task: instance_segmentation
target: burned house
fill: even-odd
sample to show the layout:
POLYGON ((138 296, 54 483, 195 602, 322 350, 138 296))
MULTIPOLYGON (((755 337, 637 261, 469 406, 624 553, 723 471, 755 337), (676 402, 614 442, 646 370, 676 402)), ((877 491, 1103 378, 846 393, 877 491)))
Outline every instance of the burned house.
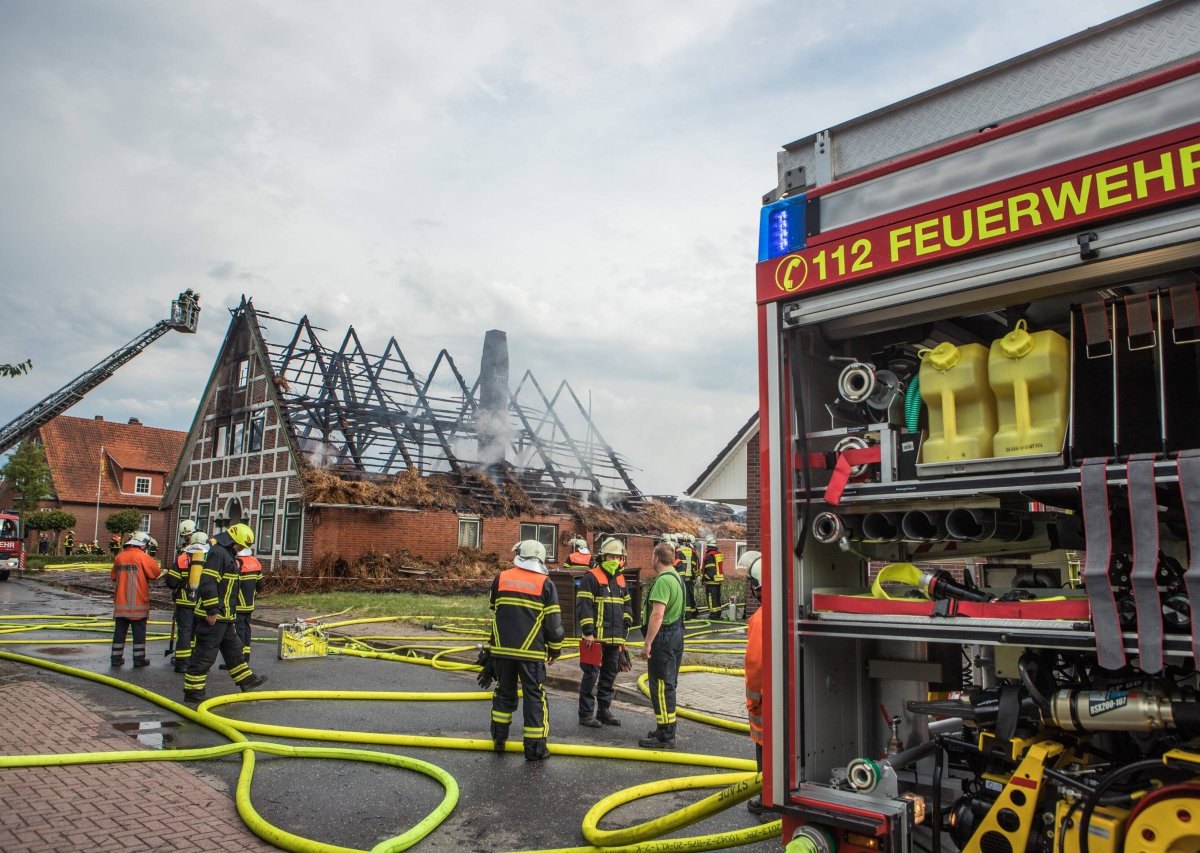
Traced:
POLYGON ((295 321, 274 317, 245 300, 236 307, 163 503, 172 519, 193 518, 202 529, 216 531, 242 521, 256 530, 255 550, 268 571, 310 575, 373 554, 404 554, 432 563, 467 549, 507 555, 516 541, 533 537, 545 543, 551 566, 565 558, 570 536, 615 533, 625 537, 632 566, 648 565, 653 535, 666 529, 696 530, 694 522, 643 496, 631 478, 628 464, 604 439, 575 391, 563 380, 549 394, 529 370, 511 382, 505 332, 487 332, 478 377, 470 383, 449 353, 442 349, 428 370, 418 373, 393 337, 378 355, 367 351, 352 326, 335 346, 325 345, 307 316, 295 321))

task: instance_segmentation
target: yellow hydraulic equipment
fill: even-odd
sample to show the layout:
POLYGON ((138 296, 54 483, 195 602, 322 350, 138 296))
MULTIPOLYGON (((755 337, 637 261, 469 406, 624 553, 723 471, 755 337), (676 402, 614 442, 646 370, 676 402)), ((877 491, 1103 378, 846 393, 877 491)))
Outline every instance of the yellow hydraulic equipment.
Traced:
POLYGON ((329 651, 329 640, 324 627, 319 623, 306 620, 297 620, 292 622, 280 624, 278 630, 278 657, 282 660, 319 657, 326 657, 329 651))

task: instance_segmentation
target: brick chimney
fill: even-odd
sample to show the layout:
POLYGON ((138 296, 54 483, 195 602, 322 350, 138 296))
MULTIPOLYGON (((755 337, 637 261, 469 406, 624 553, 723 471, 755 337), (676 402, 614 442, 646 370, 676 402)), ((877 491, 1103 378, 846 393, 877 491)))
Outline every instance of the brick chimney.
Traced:
POLYGON ((95 415, 93 420, 103 422, 105 418, 101 415, 95 415))
POLYGON ((139 419, 135 417, 131 417, 128 421, 128 425, 142 425, 142 423, 139 419))

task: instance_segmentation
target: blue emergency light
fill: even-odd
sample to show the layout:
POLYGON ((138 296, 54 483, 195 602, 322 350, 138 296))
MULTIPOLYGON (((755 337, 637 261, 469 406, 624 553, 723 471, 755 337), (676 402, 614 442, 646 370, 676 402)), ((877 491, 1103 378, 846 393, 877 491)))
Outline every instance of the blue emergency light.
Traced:
POLYGON ((805 195, 801 193, 766 205, 761 209, 758 262, 782 256, 805 247, 805 195))

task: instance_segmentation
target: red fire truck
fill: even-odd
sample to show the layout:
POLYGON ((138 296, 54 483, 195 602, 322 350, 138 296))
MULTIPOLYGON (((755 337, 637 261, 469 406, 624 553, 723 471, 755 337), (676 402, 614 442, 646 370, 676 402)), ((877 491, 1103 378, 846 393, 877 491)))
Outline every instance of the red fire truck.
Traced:
POLYGON ((778 156, 778 184, 763 200, 757 271, 766 668, 763 802, 781 815, 789 851, 1090 852, 1200 850, 1200 705, 1195 663, 1200 634, 1200 487, 1200 2, 1160 3, 785 146, 778 156))
POLYGON ((22 535, 22 526, 19 514, 14 511, 0 511, 0 581, 7 581, 14 570, 23 571, 25 567, 26 552, 24 539, 22 535))

